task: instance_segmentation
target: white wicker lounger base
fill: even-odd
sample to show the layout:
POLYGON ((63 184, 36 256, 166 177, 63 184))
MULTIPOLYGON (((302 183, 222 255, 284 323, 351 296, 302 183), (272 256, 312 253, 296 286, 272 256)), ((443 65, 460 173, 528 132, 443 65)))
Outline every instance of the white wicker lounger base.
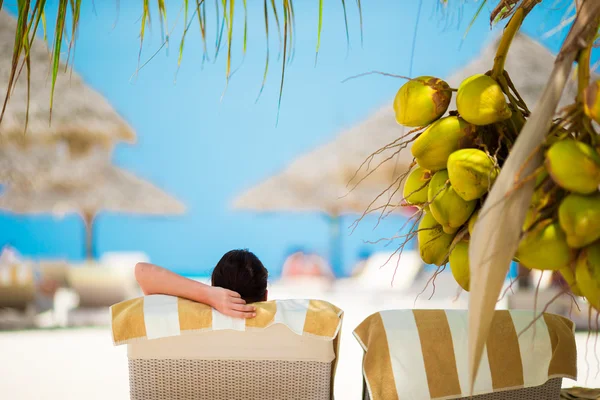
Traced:
POLYGON ((331 390, 331 363, 310 361, 246 360, 197 360, 175 359, 129 359, 130 400, 279 400, 283 399, 314 400, 330 400, 331 390))

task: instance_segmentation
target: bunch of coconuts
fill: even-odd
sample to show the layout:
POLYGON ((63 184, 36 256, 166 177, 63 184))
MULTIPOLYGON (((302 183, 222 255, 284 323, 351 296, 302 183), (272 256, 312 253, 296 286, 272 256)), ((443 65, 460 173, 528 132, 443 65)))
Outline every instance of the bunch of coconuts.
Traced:
MULTIPOLYGON (((420 255, 425 263, 441 266, 449 262, 453 277, 464 290, 469 291, 470 277, 468 253, 469 238, 481 207, 529 113, 505 71, 503 83, 509 82, 510 92, 489 74, 478 74, 465 79, 456 90, 439 78, 424 76, 411 79, 399 89, 393 104, 397 123, 421 131, 413 137, 411 150, 415 163, 405 182, 403 196, 406 203, 420 208, 422 212, 416 233, 420 255), (457 110, 446 113, 455 90, 457 110)), ((544 148, 544 166, 527 179, 536 179, 536 187, 515 259, 527 268, 560 271, 574 293, 586 297, 593 307, 600 311, 600 157, 594 143, 587 143, 579 125, 572 121, 582 121, 582 114, 590 121, 600 122, 600 82, 594 82, 585 92, 584 113, 571 112, 570 118, 558 119, 549 133, 544 148)))

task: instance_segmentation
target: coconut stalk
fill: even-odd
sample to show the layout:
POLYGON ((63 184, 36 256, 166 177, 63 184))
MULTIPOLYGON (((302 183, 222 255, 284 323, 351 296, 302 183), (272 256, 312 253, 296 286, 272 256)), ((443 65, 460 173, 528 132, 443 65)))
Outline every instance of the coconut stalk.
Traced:
POLYGON ((470 385, 472 392, 485 345, 490 329, 495 307, 505 278, 519 242, 521 230, 534 188, 534 182, 530 181, 516 186, 516 182, 523 176, 529 175, 541 165, 543 155, 539 152, 534 153, 546 136, 559 101, 578 53, 592 41, 596 33, 600 16, 600 0, 582 0, 574 23, 562 46, 545 89, 535 109, 521 131, 481 211, 473 233, 469 249, 471 272, 471 295, 469 309, 469 323, 468 336, 470 385))

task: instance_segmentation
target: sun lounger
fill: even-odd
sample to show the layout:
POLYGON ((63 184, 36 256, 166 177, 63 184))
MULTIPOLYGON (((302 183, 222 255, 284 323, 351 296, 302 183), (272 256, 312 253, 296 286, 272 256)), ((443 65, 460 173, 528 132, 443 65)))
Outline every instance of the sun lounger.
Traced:
POLYGON ((59 287, 66 287, 68 284, 67 276, 68 277, 69 264, 63 260, 40 260, 38 263, 39 267, 39 271, 42 278, 46 279, 50 279, 56 282, 59 287))
POLYGON ((35 290, 33 273, 30 265, 23 263, 10 265, 0 265, 0 308, 7 308, 20 311, 24 311, 34 302, 35 296, 35 290))
POLYGON ((116 345, 128 344, 130 395, 132 400, 224 400, 228 399, 265 400, 296 399, 331 400, 337 359, 338 339, 342 321, 342 311, 324 301, 290 300, 256 303, 258 317, 247 320, 229 318, 204 305, 169 296, 156 295, 133 299, 111 307, 113 341, 116 345))
POLYGON ((79 297, 79 308, 87 309, 98 308, 107 308, 114 304, 135 296, 139 294, 139 289, 135 281, 133 271, 130 269, 117 267, 110 265, 91 263, 87 263, 79 266, 73 265, 68 272, 68 282, 70 287, 73 288, 79 297))
POLYGON ((484 354, 475 383, 472 398, 468 378, 467 310, 391 310, 373 314, 357 327, 354 334, 364 350, 363 367, 364 387, 363 400, 426 399, 531 400, 559 400, 562 378, 576 379, 576 348, 572 322, 558 315, 544 314, 530 329, 524 330, 533 319, 532 311, 496 311, 484 354))
POLYGON ((557 297, 563 289, 559 288, 549 288, 537 291, 534 287, 529 289, 520 289, 506 295, 509 309, 529 309, 537 297, 538 310, 540 311, 546 307, 546 311, 552 313, 564 316, 574 322, 577 330, 592 331, 598 331, 600 327, 596 325, 595 314, 592 309, 592 316, 590 321, 590 304, 580 298, 576 298, 577 305, 573 298, 567 294, 557 297))

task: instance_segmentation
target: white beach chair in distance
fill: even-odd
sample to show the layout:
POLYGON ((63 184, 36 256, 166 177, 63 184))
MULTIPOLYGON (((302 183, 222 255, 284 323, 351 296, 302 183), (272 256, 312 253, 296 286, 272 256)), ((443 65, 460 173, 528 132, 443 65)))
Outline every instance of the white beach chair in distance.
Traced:
POLYGON ((338 339, 342 321, 342 311, 327 302, 312 300, 281 300, 257 303, 257 318, 245 320, 226 317, 207 306, 171 296, 155 295, 138 298, 111 307, 113 340, 116 345, 127 343, 131 400, 227 400, 231 399, 260 400, 298 399, 331 400, 337 359, 338 339))
POLYGON ((148 257, 143 253, 105 253, 98 262, 90 261, 77 265, 71 265, 68 272, 68 279, 69 285, 78 296, 77 307, 69 312, 68 325, 110 325, 108 309, 111 305, 140 295, 140 290, 135 280, 134 271, 136 263, 148 261, 148 257))

